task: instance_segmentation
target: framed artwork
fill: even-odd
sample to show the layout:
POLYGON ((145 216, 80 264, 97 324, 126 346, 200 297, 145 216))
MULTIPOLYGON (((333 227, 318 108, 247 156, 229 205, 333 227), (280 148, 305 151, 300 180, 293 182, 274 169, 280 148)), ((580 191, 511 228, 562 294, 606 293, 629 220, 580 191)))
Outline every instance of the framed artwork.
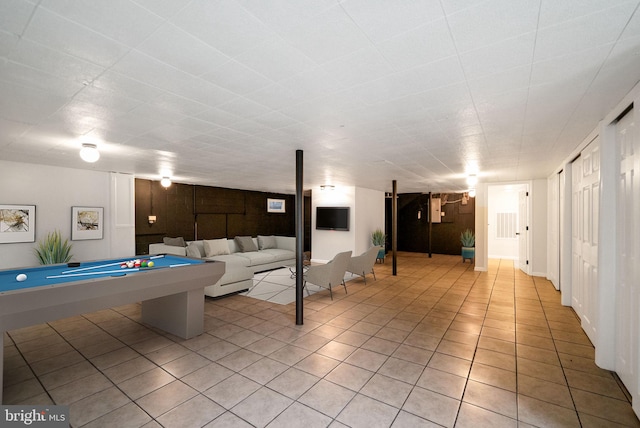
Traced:
POLYGON ((104 220, 103 216, 104 210, 102 207, 72 207, 72 215, 71 240, 90 240, 103 239, 104 225, 104 220))
POLYGON ((283 199, 276 199, 268 198, 267 201, 267 212, 272 213, 284 213, 286 212, 285 207, 285 200, 283 199))
POLYGON ((0 243, 10 243, 35 242, 36 210, 35 205, 0 205, 0 243))

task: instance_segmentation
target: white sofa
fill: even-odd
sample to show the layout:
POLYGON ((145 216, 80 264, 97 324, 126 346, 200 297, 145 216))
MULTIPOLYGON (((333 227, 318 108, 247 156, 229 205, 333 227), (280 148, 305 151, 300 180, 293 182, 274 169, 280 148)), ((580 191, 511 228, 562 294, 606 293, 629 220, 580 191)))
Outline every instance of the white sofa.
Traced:
MULTIPOLYGON (((205 296, 217 297, 248 289, 253 285, 253 277, 255 273, 274 269, 295 264, 295 237, 273 236, 260 236, 251 239, 258 251, 247 251, 241 246, 242 242, 235 239, 223 239, 186 242, 186 246, 176 245, 168 245, 164 243, 149 244, 149 255, 164 254, 173 254, 183 256, 197 257, 225 262, 225 273, 218 282, 205 288, 205 296)), ((240 237, 240 239, 248 239, 248 237, 240 237)))

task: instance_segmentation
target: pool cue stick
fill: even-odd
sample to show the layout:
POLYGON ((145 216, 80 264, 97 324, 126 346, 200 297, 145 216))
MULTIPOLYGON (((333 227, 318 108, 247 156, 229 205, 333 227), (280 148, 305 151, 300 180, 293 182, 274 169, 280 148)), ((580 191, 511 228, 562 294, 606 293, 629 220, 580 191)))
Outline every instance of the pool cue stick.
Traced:
POLYGON ((131 268, 116 270, 107 271, 91 272, 86 272, 74 273, 59 275, 48 276, 45 278, 50 279, 63 278, 84 276, 99 275, 115 274, 116 273, 121 274, 125 274, 135 272, 143 272, 153 270, 168 268, 172 268, 192 265, 189 263, 183 263, 181 264, 177 264, 166 266, 160 266, 149 268, 131 268))
MULTIPOLYGON (((63 274, 69 274, 83 271, 88 270, 90 270, 112 266, 121 265, 122 263, 126 263, 126 261, 119 261, 121 262, 116 262, 88 267, 73 269, 61 272, 63 274)), ((162 257, 163 259, 164 255, 155 255, 157 256, 153 256, 149 257, 149 260, 157 259, 162 257)))

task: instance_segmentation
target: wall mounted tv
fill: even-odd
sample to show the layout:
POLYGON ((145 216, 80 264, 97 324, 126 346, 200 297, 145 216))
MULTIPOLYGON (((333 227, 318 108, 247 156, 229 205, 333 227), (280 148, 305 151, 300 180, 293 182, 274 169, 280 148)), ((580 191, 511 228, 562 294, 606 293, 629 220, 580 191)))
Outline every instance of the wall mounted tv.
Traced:
POLYGON ((349 231, 349 219, 350 215, 349 211, 350 207, 321 207, 319 205, 316 209, 316 229, 322 230, 326 230, 349 231))

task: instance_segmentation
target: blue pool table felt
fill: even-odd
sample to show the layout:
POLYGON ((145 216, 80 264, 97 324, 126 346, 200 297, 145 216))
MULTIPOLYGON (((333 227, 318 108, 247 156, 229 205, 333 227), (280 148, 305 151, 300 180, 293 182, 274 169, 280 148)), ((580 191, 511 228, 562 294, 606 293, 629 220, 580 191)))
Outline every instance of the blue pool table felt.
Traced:
POLYGON ((124 275, 143 274, 148 271, 180 266, 188 264, 194 264, 205 263, 201 260, 192 259, 169 255, 161 256, 137 256, 127 259, 100 260, 87 262, 80 262, 80 266, 70 267, 66 264, 49 265, 27 268, 9 269, 0 271, 0 293, 15 290, 54 285, 76 281, 83 281, 111 276, 115 277, 124 275), (145 259, 154 261, 154 267, 150 268, 129 269, 120 267, 120 263, 135 259, 145 259), (20 274, 27 274, 27 280, 20 282, 15 278, 20 274), (98 266, 112 264, 113 265, 91 269, 84 269, 90 267, 98 266), (77 273, 93 273, 90 275, 71 275, 77 273), (106 274, 93 274, 102 271, 111 272, 106 274), (55 278, 46 278, 52 276, 58 276, 55 278))

